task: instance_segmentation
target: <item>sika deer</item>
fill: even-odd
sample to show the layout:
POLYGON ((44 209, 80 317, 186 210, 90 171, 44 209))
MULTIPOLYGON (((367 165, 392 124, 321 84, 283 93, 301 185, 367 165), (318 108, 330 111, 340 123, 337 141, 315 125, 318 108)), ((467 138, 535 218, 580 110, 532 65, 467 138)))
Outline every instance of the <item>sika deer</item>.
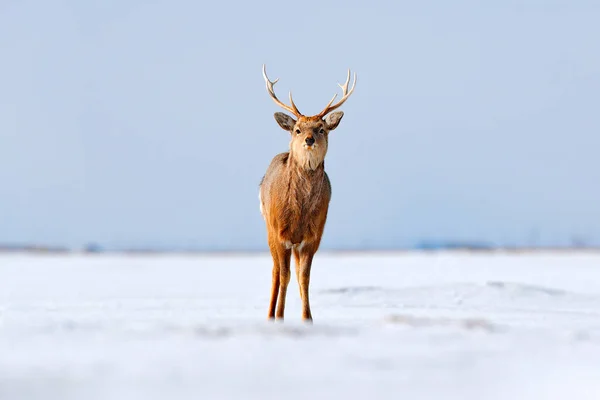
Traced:
POLYGON ((270 82, 263 64, 263 74, 268 92, 275 103, 295 116, 297 120, 284 113, 278 112, 273 115, 279 126, 291 134, 289 152, 279 154, 274 157, 261 181, 259 192, 260 209, 266 223, 268 243, 273 260, 272 284, 268 314, 269 319, 283 319, 287 289, 290 279, 290 259, 293 252, 296 263, 296 274, 299 285, 302 304, 302 319, 308 321, 312 321, 309 299, 309 284, 311 267, 314 255, 319 247, 326 221, 331 192, 330 181, 324 169, 324 160, 328 147, 328 133, 338 127, 344 113, 340 111, 328 114, 343 104, 354 91, 356 80, 356 73, 352 87, 349 91, 350 70, 345 84, 340 86, 343 91, 343 97, 334 105, 335 95, 319 115, 305 116, 300 113, 294 103, 290 92, 290 106, 283 103, 276 97, 273 87, 277 80, 270 82))

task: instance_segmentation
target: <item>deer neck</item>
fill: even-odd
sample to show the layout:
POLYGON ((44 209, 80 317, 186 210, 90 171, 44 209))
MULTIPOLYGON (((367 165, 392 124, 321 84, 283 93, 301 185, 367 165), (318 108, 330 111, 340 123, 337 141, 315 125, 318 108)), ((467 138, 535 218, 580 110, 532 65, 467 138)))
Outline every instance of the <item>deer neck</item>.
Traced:
POLYGON ((310 151, 307 150, 295 151, 297 149, 291 148, 290 151, 290 157, 294 164, 295 168, 302 170, 308 174, 312 172, 320 171, 324 169, 324 155, 319 149, 315 149, 310 151))
POLYGON ((288 197, 292 203, 292 209, 295 213, 300 214, 308 209, 312 209, 317 204, 312 204, 320 198, 323 189, 325 178, 324 161, 315 169, 306 168, 304 164, 300 163, 292 157, 289 166, 289 176, 288 197))
POLYGON ((313 215, 315 211, 320 206, 325 184, 325 177, 324 162, 322 162, 314 169, 308 168, 302 163, 300 163, 292 157, 288 166, 288 179, 287 196, 289 207, 289 211, 293 221, 291 228, 291 232, 300 232, 303 219, 307 216, 313 215))
POLYGON ((290 172, 294 175, 306 179, 323 177, 324 173, 324 160, 318 159, 308 152, 301 152, 306 154, 299 155, 299 156, 290 151, 290 172))

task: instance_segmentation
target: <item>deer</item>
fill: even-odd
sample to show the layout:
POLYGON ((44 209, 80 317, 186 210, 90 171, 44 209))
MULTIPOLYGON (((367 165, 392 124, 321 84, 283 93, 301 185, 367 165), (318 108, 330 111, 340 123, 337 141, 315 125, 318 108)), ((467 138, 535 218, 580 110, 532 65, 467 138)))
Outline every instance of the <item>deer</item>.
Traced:
POLYGON ((355 72, 352 86, 349 91, 350 76, 350 68, 344 85, 338 84, 343 92, 340 100, 334 104, 337 93, 320 113, 310 116, 303 115, 294 104, 291 91, 289 93, 290 106, 280 101, 275 94, 274 86, 280 78, 270 81, 263 63, 263 75, 268 93, 275 104, 292 114, 295 118, 283 112, 274 112, 274 117, 279 126, 290 134, 289 151, 278 154, 272 159, 259 184, 259 195, 260 211, 266 225, 268 246, 273 260, 272 279, 268 315, 268 320, 283 320, 288 285, 290 281, 290 268, 291 254, 294 254, 296 277, 298 282, 302 307, 302 321, 309 323, 313 322, 309 299, 309 288, 311 268, 314 256, 320 245, 327 217, 331 195, 331 183, 323 165, 328 148, 328 134, 338 127, 344 114, 342 111, 333 112, 346 102, 355 89, 357 76, 355 72))

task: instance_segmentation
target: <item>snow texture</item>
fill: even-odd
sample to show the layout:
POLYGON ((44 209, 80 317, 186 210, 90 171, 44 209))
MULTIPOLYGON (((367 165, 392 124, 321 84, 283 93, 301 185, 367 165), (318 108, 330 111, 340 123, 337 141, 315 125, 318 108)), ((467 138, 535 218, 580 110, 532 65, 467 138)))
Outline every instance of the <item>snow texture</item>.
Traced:
POLYGON ((300 322, 300 304, 296 281, 290 283, 285 323, 267 322, 266 316, 272 264, 269 255, 89 255, 0 255, 0 400, 9 399, 146 399, 463 399, 600 399, 600 253, 551 253, 526 254, 404 253, 405 254, 321 253, 315 258, 311 280, 311 302, 315 323, 311 326, 300 322))

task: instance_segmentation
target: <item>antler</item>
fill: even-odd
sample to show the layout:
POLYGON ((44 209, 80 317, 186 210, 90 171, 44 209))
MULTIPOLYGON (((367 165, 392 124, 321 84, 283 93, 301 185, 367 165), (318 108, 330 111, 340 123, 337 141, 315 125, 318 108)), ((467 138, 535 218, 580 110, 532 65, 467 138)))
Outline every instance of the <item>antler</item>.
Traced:
POLYGON ((265 80, 267 89, 271 97, 277 105, 292 113, 297 117, 299 117, 302 115, 294 103, 292 99, 292 95, 290 90, 289 96, 291 107, 281 102, 276 96, 274 92, 274 87, 273 89, 274 84, 278 82, 279 78, 278 78, 271 82, 268 78, 266 74, 266 68, 263 63, 263 76, 265 80))
POLYGON ((327 105, 324 110, 317 115, 321 118, 327 114, 341 106, 353 92, 355 88, 357 77, 356 72, 354 75, 353 85, 349 92, 348 87, 350 79, 350 69, 348 69, 347 79, 344 85, 338 84, 343 90, 343 96, 339 102, 332 106, 333 102, 337 96, 337 94, 332 97, 331 101, 327 105))

